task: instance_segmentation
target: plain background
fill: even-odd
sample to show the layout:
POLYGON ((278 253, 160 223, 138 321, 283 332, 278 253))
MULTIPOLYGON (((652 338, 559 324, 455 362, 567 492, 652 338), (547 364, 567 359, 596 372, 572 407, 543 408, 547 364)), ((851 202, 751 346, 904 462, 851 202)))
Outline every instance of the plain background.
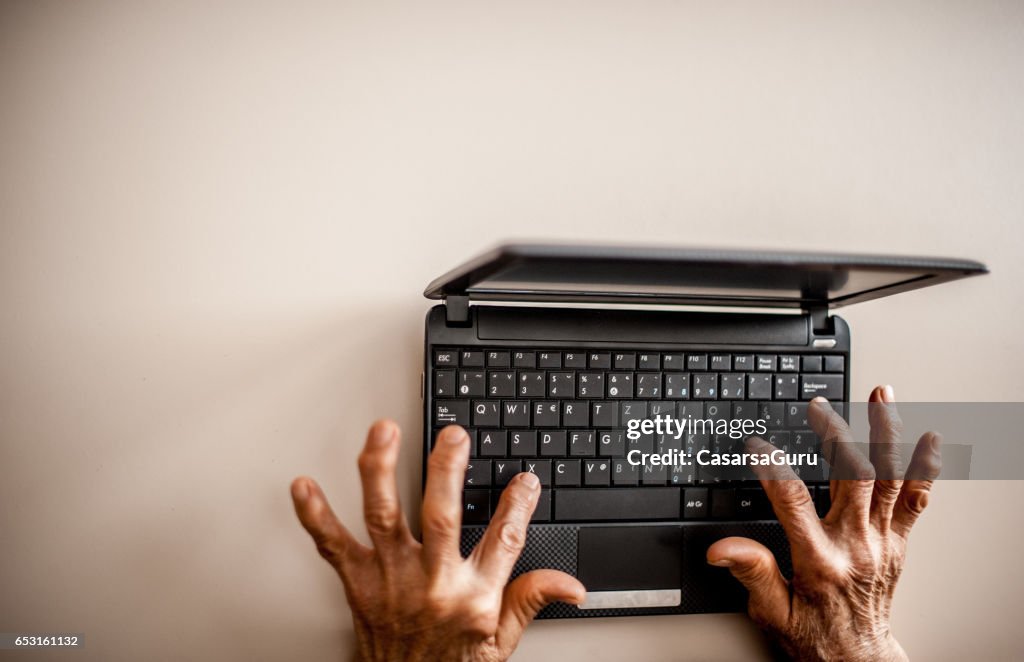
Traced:
MULTIPOLYGON (((418 506, 423 287, 434 276, 498 240, 515 237, 948 255, 984 260, 992 275, 854 307, 843 313, 853 326, 855 393, 889 381, 903 400, 1022 400, 1021 257, 1024 213, 1024 6, 1019 2, 309 2, 25 2, 0 3, 0 630, 85 632, 87 647, 68 659, 334 660, 343 657, 352 635, 340 587, 294 519, 287 489, 291 477, 308 472, 322 480, 340 515, 362 534, 355 458, 372 418, 394 416, 408 433, 400 480, 408 513, 418 506)), ((893 616, 895 632, 912 656, 928 660, 1013 657, 1024 648, 1020 508, 1024 483, 941 483, 913 537, 893 616)), ((748 659, 766 655, 760 637, 740 614, 541 623, 529 630, 519 660, 621 660, 748 659)))

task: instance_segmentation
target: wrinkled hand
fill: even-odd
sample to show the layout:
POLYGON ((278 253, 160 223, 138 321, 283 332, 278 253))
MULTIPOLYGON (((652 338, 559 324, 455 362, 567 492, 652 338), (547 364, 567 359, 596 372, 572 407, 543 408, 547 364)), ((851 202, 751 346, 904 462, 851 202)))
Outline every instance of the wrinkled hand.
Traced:
POLYGON ((361 545, 333 514, 321 490, 311 478, 296 478, 291 487, 296 513, 322 555, 340 575, 353 616, 360 660, 500 661, 509 658, 523 632, 539 610, 554 600, 580 604, 585 596, 584 587, 572 576, 553 570, 535 570, 506 583, 525 542, 527 527, 541 490, 536 475, 522 472, 509 483, 483 538, 468 558, 463 559, 459 551, 463 480, 469 457, 469 438, 463 429, 451 425, 440 432, 429 462, 422 512, 423 543, 416 542, 401 511, 395 477, 400 440, 398 425, 383 420, 372 427, 359 461, 363 492, 364 518, 373 547, 361 545))
MULTIPOLYGON (((790 542, 794 577, 787 583, 769 549, 751 539, 732 537, 711 545, 706 555, 710 564, 725 567, 749 590, 749 613, 753 620, 773 635, 789 654, 801 660, 904 660, 907 656, 890 631, 890 608, 896 583, 903 569, 908 533, 927 504, 930 488, 940 469, 939 436, 928 432, 918 441, 903 481, 898 450, 902 425, 895 409, 891 386, 873 390, 869 405, 870 434, 870 463, 853 450, 849 426, 822 398, 816 398, 808 409, 810 423, 823 442, 823 451, 839 456, 845 467, 854 469, 856 480, 833 480, 831 484, 832 506, 825 518, 819 520, 808 490, 788 466, 762 466, 755 469, 790 542)), ((750 452, 769 452, 774 447, 754 437, 748 445, 750 452)))

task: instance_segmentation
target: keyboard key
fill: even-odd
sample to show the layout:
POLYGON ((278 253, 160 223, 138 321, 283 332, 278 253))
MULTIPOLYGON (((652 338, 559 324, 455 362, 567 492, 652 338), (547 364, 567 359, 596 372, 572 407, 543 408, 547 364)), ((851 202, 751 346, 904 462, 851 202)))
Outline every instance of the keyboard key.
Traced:
POLYGON ((635 381, 636 385, 635 389, 636 397, 641 398, 657 399, 662 397, 662 373, 648 373, 640 372, 635 374, 635 381))
POLYGON ((644 370, 657 370, 661 369, 661 356, 657 353, 640 353, 637 358, 637 369, 644 370))
POLYGON ((726 372, 732 370, 732 357, 728 354, 712 354, 710 357, 710 370, 720 372, 726 372))
POLYGON ((478 401, 473 401, 473 425, 479 427, 489 426, 496 427, 500 425, 500 416, 501 414, 500 403, 496 401, 478 401))
POLYGON ((484 367, 484 351, 462 351, 460 356, 461 358, 461 363, 462 367, 484 367))
POLYGON ((434 367, 454 367, 458 365, 457 353, 453 350, 435 350, 434 355, 434 367))
POLYGON ((666 372, 664 376, 664 397, 670 399, 688 399, 690 396, 690 375, 687 373, 672 373, 666 372))
POLYGON ((665 485, 668 478, 668 466, 664 465, 643 465, 641 473, 641 481, 643 485, 665 485))
POLYGON ((779 357, 779 370, 782 372, 799 372, 799 361, 800 357, 791 355, 784 355, 779 357))
POLYGON ((801 371, 805 373, 819 373, 823 371, 823 363, 822 356, 818 355, 812 356, 803 356, 801 359, 801 371))
POLYGON ((570 398, 575 397, 575 373, 571 372, 548 372, 548 397, 557 398, 570 398))
POLYGON ((678 519, 680 515, 680 505, 679 488, 669 487, 652 487, 650 488, 620 488, 572 489, 560 490, 555 500, 555 521, 561 521, 623 520, 678 519))
POLYGON ((612 459, 612 482, 616 485, 637 485, 639 476, 639 467, 630 463, 625 459, 612 459))
POLYGON ((613 356, 613 367, 617 370, 634 370, 636 367, 636 353, 615 353, 613 356))
POLYGON ((594 430, 586 430, 582 431, 572 431, 568 432, 569 451, 569 456, 584 456, 588 457, 596 455, 596 436, 594 430))
POLYGON ((756 360, 757 364, 756 369, 759 372, 772 372, 776 371, 777 355, 757 355, 756 360))
POLYGON ((483 397, 486 393, 486 377, 484 371, 459 371, 458 376, 458 383, 459 395, 465 397, 483 397))
POLYGON ((810 426, 807 419, 808 402, 793 402, 786 404, 786 427, 793 429, 808 429, 810 426))
POLYGON ((483 486, 484 487, 491 485, 492 462, 489 460, 484 460, 472 459, 468 465, 465 476, 465 486, 470 488, 483 486))
POLYGON ((774 396, 776 400, 795 400, 798 396, 798 375, 790 375, 776 374, 774 384, 774 396))
POLYGON ((765 402, 760 404, 760 409, 759 418, 763 419, 768 422, 766 424, 769 429, 778 429, 784 427, 785 407, 785 403, 779 402, 765 402))
POLYGON ((676 403, 673 401, 650 401, 648 404, 648 416, 653 419, 658 416, 666 416, 675 417, 676 409, 676 403))
POLYGON ((516 384, 514 371, 503 371, 501 372, 490 372, 488 375, 488 388, 487 393, 489 397, 501 398, 506 397, 514 397, 516 384))
POLYGON ((672 354, 665 354, 663 357, 663 366, 664 370, 681 371, 685 369, 685 365, 683 359, 683 354, 679 353, 674 353, 672 354))
POLYGON ((600 460, 588 460, 582 462, 584 486, 608 486, 610 483, 610 461, 605 458, 600 460))
POLYGON ((560 424, 560 404, 556 401, 537 401, 533 403, 533 425, 536 427, 558 427, 560 424))
POLYGON ((502 401, 502 425, 505 427, 529 427, 530 423, 530 402, 525 401, 502 401))
POLYGON ((586 368, 587 357, 585 353, 579 352, 565 352, 563 359, 563 364, 565 368, 586 368))
POLYGON ((617 403, 611 402, 591 402, 591 417, 592 425, 599 428, 611 428, 618 426, 618 419, 619 407, 617 403))
POLYGON ((677 413, 679 419, 690 418, 698 419, 704 417, 704 402, 699 402, 690 401, 686 402, 681 402, 677 403, 677 413))
POLYGON ((612 430, 599 433, 599 454, 603 457, 624 457, 626 452, 625 449, 625 431, 621 430, 612 430))
POLYGON ((562 360, 560 352, 541 352, 538 356, 538 367, 545 369, 558 369, 562 367, 562 360))
POLYGON ((538 455, 537 444, 537 431, 533 430, 526 431, 522 430, 513 430, 509 432, 510 438, 510 450, 509 454, 513 457, 527 457, 538 455))
POLYGON ((536 352, 527 352, 517 351, 513 353, 513 367, 520 368, 529 368, 531 369, 536 367, 536 352))
POLYGON ((608 374, 607 385, 607 397, 612 398, 630 398, 634 397, 634 375, 630 372, 613 372, 608 374))
POLYGON ((522 472, 522 462, 519 460, 509 460, 503 459, 494 461, 494 480, 493 485, 503 487, 507 485, 515 475, 522 472))
POLYGON ((675 465, 670 467, 669 476, 669 482, 674 485, 696 484, 702 482, 698 472, 698 467, 693 465, 675 465))
POLYGON ((755 520, 771 518, 771 507, 766 495, 761 489, 755 488, 742 488, 737 491, 737 517, 741 519, 755 520))
POLYGON ((601 398, 605 397, 605 377, 604 373, 596 372, 583 372, 578 374, 577 387, 577 397, 584 398, 601 398))
POLYGON ((435 414, 435 424, 441 426, 452 424, 460 425, 464 427, 470 425, 470 404, 468 400, 438 400, 434 402, 435 414))
POLYGON ((710 507, 707 488, 702 488, 695 487, 691 488, 685 488, 683 492, 683 515, 684 519, 698 519, 708 517, 710 507))
POLYGON ((611 369, 611 354, 607 352, 600 352, 596 353, 590 353, 589 363, 589 367, 593 369, 599 369, 606 370, 611 369))
POLYGON ((551 486, 551 475, 552 465, 551 460, 529 459, 523 461, 523 472, 536 474, 542 487, 547 487, 551 486))
POLYGON ((842 356, 824 356, 824 372, 836 372, 840 373, 844 372, 845 366, 845 358, 842 356))
POLYGON ((547 432, 540 432, 540 455, 547 457, 564 457, 567 453, 567 433, 564 431, 551 431, 547 432))
POLYGON ((489 501, 490 503, 490 494, 488 490, 464 490, 463 497, 462 524, 466 525, 471 524, 486 524, 490 516, 489 501))
POLYGON ((579 486, 581 483, 581 477, 580 460, 553 460, 554 481, 555 487, 572 486, 579 486))
POLYGON ((488 351, 486 354, 486 361, 487 367, 502 368, 510 367, 510 352, 506 351, 488 351))
POLYGON ((455 396, 455 370, 436 370, 434 374, 434 395, 438 397, 451 397, 455 396))
POLYGON ((632 420, 641 420, 647 418, 648 412, 647 401, 624 401, 620 403, 620 424, 626 426, 632 420))
POLYGON ((503 457, 507 456, 507 438, 508 432, 503 430, 480 430, 478 433, 479 440, 478 444, 479 448, 479 455, 483 457, 503 457))
POLYGON ((542 371, 522 371, 519 373, 518 394, 519 397, 530 398, 540 398, 545 397, 546 393, 545 373, 542 371))
POLYGON ((709 495, 711 505, 710 512, 710 516, 715 519, 734 519, 738 513, 737 496, 737 490, 729 488, 713 489, 709 495))
POLYGON ((687 359, 686 366, 688 371, 703 370, 708 370, 708 356, 705 354, 687 354, 686 359, 687 359))
POLYGON ((551 490, 542 490, 538 498, 537 504, 530 521, 533 522, 543 522, 550 521, 551 517, 551 490))
POLYGON ((589 416, 589 403, 578 401, 566 401, 562 403, 562 427, 586 427, 590 425, 589 416))
POLYGON ((626 455, 629 456, 629 453, 635 450, 640 452, 649 454, 654 452, 654 433, 649 433, 645 434, 641 433, 637 439, 629 439, 627 436, 627 451, 626 455))
POLYGON ((751 372, 755 370, 754 355, 735 355, 733 358, 733 369, 737 371, 747 372, 751 372))
POLYGON ((692 389, 693 397, 697 399, 714 399, 718 397, 718 373, 694 373, 692 376, 692 389))
POLYGON ((809 400, 819 396, 832 400, 840 401, 844 400, 844 376, 840 374, 810 374, 801 376, 800 383, 800 395, 801 399, 809 400))
POLYGON ((747 390, 746 397, 753 400, 764 400, 771 399, 772 395, 772 375, 768 374, 751 374, 747 376, 747 390))
POLYGON ((722 399, 731 400, 739 400, 745 398, 745 387, 746 375, 741 373, 734 374, 722 374, 720 378, 720 391, 722 399))

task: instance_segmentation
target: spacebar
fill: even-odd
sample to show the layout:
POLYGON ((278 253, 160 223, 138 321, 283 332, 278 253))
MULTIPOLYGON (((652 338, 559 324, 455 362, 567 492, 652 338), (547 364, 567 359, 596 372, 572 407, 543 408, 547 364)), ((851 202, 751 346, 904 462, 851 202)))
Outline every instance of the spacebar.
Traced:
POLYGON ((678 519, 680 515, 680 488, 670 487, 646 487, 640 488, 584 489, 555 489, 555 521, 624 520, 668 519, 678 519))

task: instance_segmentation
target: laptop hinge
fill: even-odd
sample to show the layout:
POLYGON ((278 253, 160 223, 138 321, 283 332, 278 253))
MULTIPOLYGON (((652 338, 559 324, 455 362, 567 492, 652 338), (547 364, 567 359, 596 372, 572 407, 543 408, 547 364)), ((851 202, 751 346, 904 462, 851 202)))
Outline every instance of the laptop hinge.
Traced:
POLYGON ((835 330, 833 319, 828 315, 828 308, 825 304, 820 306, 810 306, 805 309, 809 316, 812 331, 816 334, 834 334, 835 330))
POLYGON ((446 321, 449 326, 470 326, 469 313, 469 297, 464 295, 450 295, 445 298, 446 310, 446 321))

